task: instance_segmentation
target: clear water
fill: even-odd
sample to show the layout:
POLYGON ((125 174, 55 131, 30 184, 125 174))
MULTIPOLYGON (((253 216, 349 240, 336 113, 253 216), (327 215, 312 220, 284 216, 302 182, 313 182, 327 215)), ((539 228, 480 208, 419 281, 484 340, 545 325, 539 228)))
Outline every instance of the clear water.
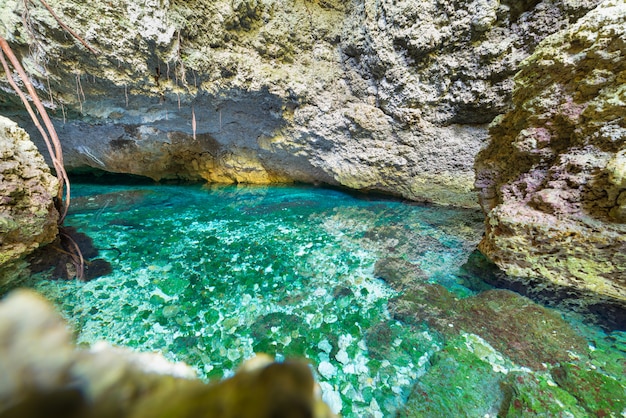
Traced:
POLYGON ((259 352, 266 352, 279 358, 306 357, 321 386, 325 400, 345 417, 390 416, 402 407, 414 383, 428 371, 430 358, 444 347, 445 340, 427 327, 411 327, 390 318, 386 303, 397 293, 374 275, 374 265, 379 258, 393 256, 416 263, 427 273, 430 282, 441 284, 462 298, 475 293, 466 287, 460 268, 481 237, 483 218, 478 212, 404 203, 392 200, 361 198, 335 190, 307 187, 219 187, 151 185, 121 186, 74 184, 74 211, 65 222, 90 236, 101 255, 113 265, 113 273, 86 283, 74 281, 39 281, 36 289, 55 302, 77 331, 79 342, 88 344, 100 340, 144 351, 159 351, 172 360, 184 361, 194 367, 201 378, 212 379, 230 376, 241 362, 259 352), (368 335, 383 322, 393 331, 393 357, 382 357, 368 335))

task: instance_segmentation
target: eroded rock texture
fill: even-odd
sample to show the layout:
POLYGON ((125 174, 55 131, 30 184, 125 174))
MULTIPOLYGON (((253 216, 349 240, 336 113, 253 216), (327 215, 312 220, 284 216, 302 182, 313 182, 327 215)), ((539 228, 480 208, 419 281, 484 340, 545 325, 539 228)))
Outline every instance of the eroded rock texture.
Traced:
POLYGON ((623 1, 608 0, 571 27, 544 40, 532 56, 525 61, 515 79, 516 85, 513 96, 514 108, 491 126, 492 143, 479 155, 476 166, 481 205, 488 214, 487 232, 479 248, 510 275, 542 279, 547 287, 554 284, 580 288, 626 303, 626 186, 624 175, 626 167, 626 5, 623 1))
POLYGON ((53 204, 53 198, 57 194, 58 181, 51 173, 42 156, 29 138, 27 133, 10 120, 0 116, 0 287, 17 279, 21 270, 21 259, 39 247, 53 241, 58 233, 57 225, 58 213, 53 204))
POLYGON ((171 363, 158 353, 138 353, 122 348, 114 348, 103 342, 88 349, 79 349, 74 346, 68 326, 46 301, 32 291, 19 290, 9 294, 0 305, 0 368, 3 374, 0 384, 0 416, 25 418, 48 417, 186 417, 209 416, 232 417, 273 417, 280 416, 330 418, 334 416, 314 392, 315 382, 307 365, 299 362, 274 363, 264 354, 247 361, 234 377, 221 382, 208 385, 196 380, 194 371, 183 363, 171 363))
MULTIPOLYGON (((56 119, 70 169, 91 168, 163 178, 202 179, 213 182, 240 182, 261 183, 295 181, 340 185, 363 190, 377 190, 414 199, 468 207, 475 206, 473 160, 487 138, 487 122, 507 109, 516 66, 549 34, 568 26, 597 4, 598 0, 506 1, 341 1, 225 0, 95 1, 57 0, 49 2, 63 20, 101 53, 94 55, 62 31, 51 15, 36 2, 29 4, 24 20, 24 1, 7 0, 1 11, 1 27, 26 64, 56 119)), ((14 98, 3 94, 5 111, 16 110, 14 98)))

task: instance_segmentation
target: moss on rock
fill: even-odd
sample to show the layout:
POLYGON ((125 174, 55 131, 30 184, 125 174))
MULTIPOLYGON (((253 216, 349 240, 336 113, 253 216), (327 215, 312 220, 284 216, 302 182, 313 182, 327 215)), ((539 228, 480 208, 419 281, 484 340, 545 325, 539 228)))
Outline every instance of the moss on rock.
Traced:
POLYGON ((616 380, 598 371, 572 364, 564 364, 551 370, 551 374, 557 384, 575 397, 588 414, 600 417, 617 416, 624 413, 626 409, 626 387, 616 380))
POLYGON ((553 364, 570 359, 569 351, 583 353, 587 351, 586 343, 557 312, 544 307, 516 293, 505 290, 487 290, 475 296, 459 299, 440 285, 432 284, 422 284, 413 287, 389 302, 392 314, 398 319, 415 324, 426 323, 445 335, 456 335, 462 331, 478 334, 499 351, 518 364, 541 370, 548 364, 553 364))

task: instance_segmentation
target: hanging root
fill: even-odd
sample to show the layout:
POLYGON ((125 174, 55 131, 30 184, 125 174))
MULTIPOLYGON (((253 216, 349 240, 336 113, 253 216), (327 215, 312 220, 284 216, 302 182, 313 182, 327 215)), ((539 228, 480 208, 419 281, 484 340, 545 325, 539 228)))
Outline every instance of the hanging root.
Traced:
POLYGON ((80 112, 82 115, 83 111, 83 104, 85 101, 85 97, 84 93, 80 79, 80 73, 77 72, 75 75, 76 77, 76 92, 77 98, 80 108, 80 112), (81 98, 82 95, 82 100, 81 98))
POLYGON ((26 73, 21 64, 4 38, 0 37, 0 59, 9 83, 13 88, 22 101, 33 122, 41 134, 43 138, 57 174, 60 180, 57 195, 57 204, 60 215, 58 223, 62 224, 66 216, 70 201, 70 186, 68 177, 63 164, 62 147, 55 129, 46 111, 26 73), (46 129, 43 128, 39 120, 25 94, 18 86, 14 79, 5 56, 5 53, 11 64, 18 74, 39 114, 46 129), (65 190, 65 199, 63 199, 63 190, 65 190))
POLYGON ((72 238, 70 234, 66 233, 62 227, 60 230, 60 236, 62 237, 62 241, 66 241, 70 256, 70 257, 75 268, 77 278, 82 281, 84 280, 85 265, 85 261, 83 257, 82 253, 76 241, 72 238))
POLYGON ((92 47, 77 34, 70 28, 61 21, 61 20, 47 3, 47 2, 43 0, 39 0, 40 2, 48 11, 62 28, 65 30, 77 40, 91 52, 95 55, 99 55, 99 52, 92 47))
MULTIPOLYGON (((55 129, 27 74, 6 40, 0 36, 0 62, 5 72, 8 82, 22 101, 33 122, 42 136, 57 175, 59 182, 55 204, 59 213, 58 225, 61 227, 69 209, 70 199, 70 182, 63 163, 62 147, 55 129), (35 113, 26 95, 19 87, 15 81, 9 66, 9 61, 14 68, 25 87, 38 113, 39 118, 35 113), (40 122, 39 116, 42 120, 45 130, 40 122)), ((75 264, 77 277, 84 278, 84 263, 82 255, 78 246, 74 245, 71 250, 75 253, 75 264)))
POLYGON ((197 139, 196 134, 197 125, 196 120, 195 111, 193 105, 191 109, 192 111, 192 129, 193 139, 194 141, 197 139))
MULTIPOLYGON (((79 247, 69 234, 65 233, 62 225, 67 215, 70 203, 70 182, 63 163, 62 147, 55 129, 27 74, 6 40, 0 35, 0 62, 5 72, 8 82, 22 101, 33 122, 42 136, 59 180, 59 185, 55 201, 55 205, 59 213, 58 224, 61 238, 67 243, 68 250, 71 254, 71 258, 76 270, 76 275, 80 280, 84 280, 85 261, 79 247), (9 63, 17 73, 37 111, 38 117, 28 99, 26 93, 21 90, 14 79, 9 63)), ((86 48, 95 55, 100 54, 60 19, 45 0, 39 0, 61 27, 77 40, 86 48)), ((85 97, 80 80, 81 75, 77 74, 76 82, 79 102, 84 102, 85 97)), ((48 78, 47 80, 51 103, 53 99, 48 78)), ((61 102, 63 115, 65 123, 65 113, 61 102)))

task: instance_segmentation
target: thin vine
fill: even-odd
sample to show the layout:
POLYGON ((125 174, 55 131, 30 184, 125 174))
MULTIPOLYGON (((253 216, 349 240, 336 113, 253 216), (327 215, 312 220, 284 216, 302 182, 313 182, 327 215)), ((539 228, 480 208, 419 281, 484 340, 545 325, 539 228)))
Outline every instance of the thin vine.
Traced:
POLYGON ((0 36, 0 61, 6 74, 9 83, 21 100, 30 116, 43 138, 59 180, 56 203, 60 214, 58 225, 62 224, 68 212, 71 197, 69 180, 63 164, 63 157, 61 144, 55 129, 27 74, 6 40, 0 36), (45 131, 39 120, 25 94, 18 86, 14 79, 6 58, 7 58, 17 73, 20 79, 24 85, 46 128, 45 131), (65 199, 63 199, 63 192, 65 189, 65 199))

